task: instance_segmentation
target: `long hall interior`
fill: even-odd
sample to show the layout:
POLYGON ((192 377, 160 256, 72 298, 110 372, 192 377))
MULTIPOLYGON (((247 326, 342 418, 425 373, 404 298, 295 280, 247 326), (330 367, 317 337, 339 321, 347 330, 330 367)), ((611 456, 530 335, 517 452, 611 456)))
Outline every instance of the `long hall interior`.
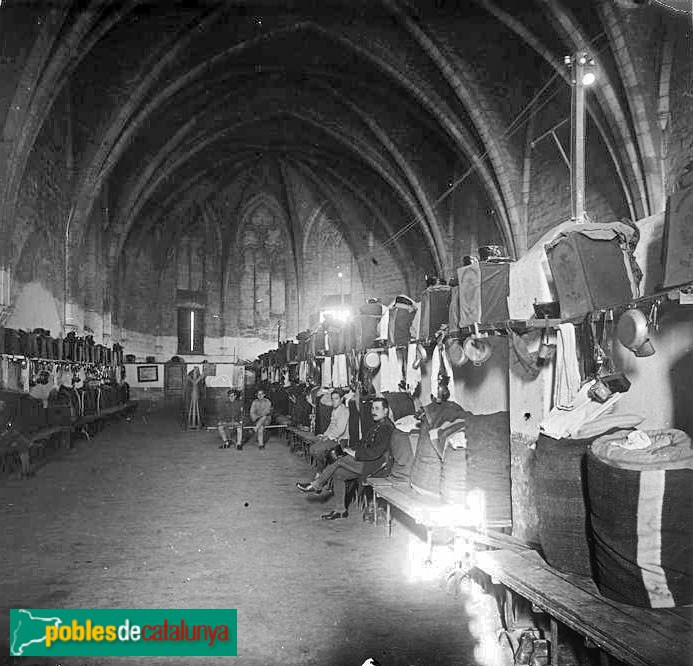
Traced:
POLYGON ((693 24, 691 0, 57 0, 0 0, 0 600, 0 664, 165 664, 216 663, 346 666, 620 666, 682 666, 693 663, 693 24), (70 622, 88 609, 219 610, 236 643, 190 636, 149 641, 78 641, 70 622), (64 613, 63 631, 38 612, 64 613))

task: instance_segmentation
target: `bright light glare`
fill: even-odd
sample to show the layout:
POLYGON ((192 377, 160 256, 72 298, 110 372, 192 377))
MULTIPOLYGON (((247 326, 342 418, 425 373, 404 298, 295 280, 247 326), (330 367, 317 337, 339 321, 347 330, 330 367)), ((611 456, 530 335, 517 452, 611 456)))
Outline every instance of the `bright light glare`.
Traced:
MULTIPOLYGON (((474 640, 474 663, 480 666, 496 666, 513 663, 512 652, 507 644, 499 642, 498 637, 502 625, 495 599, 481 588, 479 584, 469 578, 462 577, 459 581, 459 592, 463 607, 468 629, 474 640)), ((431 554, 431 562, 426 564, 428 553, 426 543, 414 535, 409 533, 405 563, 405 574, 409 583, 423 584, 442 581, 445 575, 453 571, 459 558, 448 545, 435 545, 431 554)))
POLYGON ((410 533, 404 565, 404 573, 409 583, 431 582, 440 579, 447 568, 454 564, 454 553, 446 546, 434 546, 430 555, 430 562, 428 558, 429 554, 426 542, 410 533))
POLYGON ((471 580, 465 580, 461 587, 461 593, 464 597, 464 607, 469 620, 468 627, 476 643, 474 650, 474 663, 484 666, 493 666, 513 663, 512 652, 507 644, 499 642, 498 636, 502 626, 496 602, 493 596, 487 593, 475 582, 471 580))
POLYGON ((351 316, 351 310, 348 308, 340 308, 336 309, 331 309, 322 311, 321 321, 327 317, 331 317, 341 322, 345 322, 349 320, 351 316))
POLYGON ((591 86, 596 80, 596 76, 594 72, 586 72, 583 76, 582 81, 583 85, 587 86, 591 86))
MULTIPOLYGON (((460 538, 455 539, 455 547, 451 549, 449 545, 440 546, 434 546, 430 562, 426 562, 428 554, 426 542, 411 536, 408 547, 407 557, 405 561, 405 575, 410 583, 434 580, 455 563, 466 560, 469 555, 464 540, 460 538)), ((474 489, 467 493, 466 504, 445 504, 438 507, 429 509, 427 518, 429 523, 444 528, 453 529, 457 527, 477 528, 483 530, 485 526, 485 493, 479 489, 474 489)))

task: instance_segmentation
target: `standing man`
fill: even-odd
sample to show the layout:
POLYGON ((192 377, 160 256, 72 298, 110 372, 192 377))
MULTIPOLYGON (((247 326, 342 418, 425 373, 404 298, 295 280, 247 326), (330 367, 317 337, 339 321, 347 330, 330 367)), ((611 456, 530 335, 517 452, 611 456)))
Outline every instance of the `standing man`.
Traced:
POLYGON ((325 468, 315 480, 309 483, 296 483, 297 487, 301 492, 320 494, 325 484, 332 478, 334 482, 334 493, 335 509, 320 517, 325 520, 335 520, 349 517, 346 505, 346 481, 368 476, 387 464, 391 436, 395 426, 388 416, 390 406, 385 398, 378 397, 373 400, 371 411, 374 423, 356 450, 348 447, 344 450, 347 454, 325 468))
POLYGON ((270 425, 271 421, 272 404, 269 399, 265 397, 265 390, 258 390, 256 399, 252 402, 250 410, 250 419, 253 424, 258 444, 259 449, 264 449, 265 445, 264 438, 264 427, 270 425))
POLYGON ((348 445, 349 439, 349 409, 344 403, 343 397, 340 391, 335 389, 331 393, 332 411, 329 425, 323 433, 317 436, 317 441, 313 442, 310 447, 310 452, 311 456, 323 458, 321 467, 324 467, 327 452, 336 448, 339 444, 343 448, 348 445))
MULTIPOLYGON (((225 412, 222 419, 218 422, 218 431, 222 439, 222 445, 218 448, 229 448, 234 430, 238 431, 242 426, 242 418, 243 404, 239 399, 238 391, 231 389, 227 391, 227 401, 225 405, 225 412)), ((241 428, 236 437, 236 447, 239 451, 242 447, 242 430, 241 428)))

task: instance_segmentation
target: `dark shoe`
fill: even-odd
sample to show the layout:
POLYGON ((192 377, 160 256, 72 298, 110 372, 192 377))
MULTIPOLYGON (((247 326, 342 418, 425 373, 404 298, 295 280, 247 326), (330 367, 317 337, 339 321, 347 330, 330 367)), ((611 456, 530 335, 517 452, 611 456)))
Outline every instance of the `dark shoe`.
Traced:
POLYGON ((296 486, 301 492, 308 493, 321 494, 322 489, 316 488, 310 483, 296 482, 296 486))
POLYGON ((321 517, 322 520, 330 520, 343 519, 348 517, 348 511, 340 512, 336 511, 332 511, 327 514, 323 514, 321 517))
POLYGON ((261 450, 265 449, 265 445, 263 444, 264 445, 260 445, 259 444, 258 449, 261 450))
POLYGON ((240 451, 241 450, 243 449, 243 445, 239 443, 240 444, 236 444, 236 449, 240 451))

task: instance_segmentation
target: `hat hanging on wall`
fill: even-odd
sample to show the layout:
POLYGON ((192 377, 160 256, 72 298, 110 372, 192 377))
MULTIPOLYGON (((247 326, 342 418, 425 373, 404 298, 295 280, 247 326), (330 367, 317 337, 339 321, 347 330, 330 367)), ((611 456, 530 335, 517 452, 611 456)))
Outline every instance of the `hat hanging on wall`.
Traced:
POLYGON ((484 363, 490 358, 492 350, 490 344, 485 340, 472 337, 468 337, 463 344, 463 350, 469 360, 476 366, 482 365, 484 363))

